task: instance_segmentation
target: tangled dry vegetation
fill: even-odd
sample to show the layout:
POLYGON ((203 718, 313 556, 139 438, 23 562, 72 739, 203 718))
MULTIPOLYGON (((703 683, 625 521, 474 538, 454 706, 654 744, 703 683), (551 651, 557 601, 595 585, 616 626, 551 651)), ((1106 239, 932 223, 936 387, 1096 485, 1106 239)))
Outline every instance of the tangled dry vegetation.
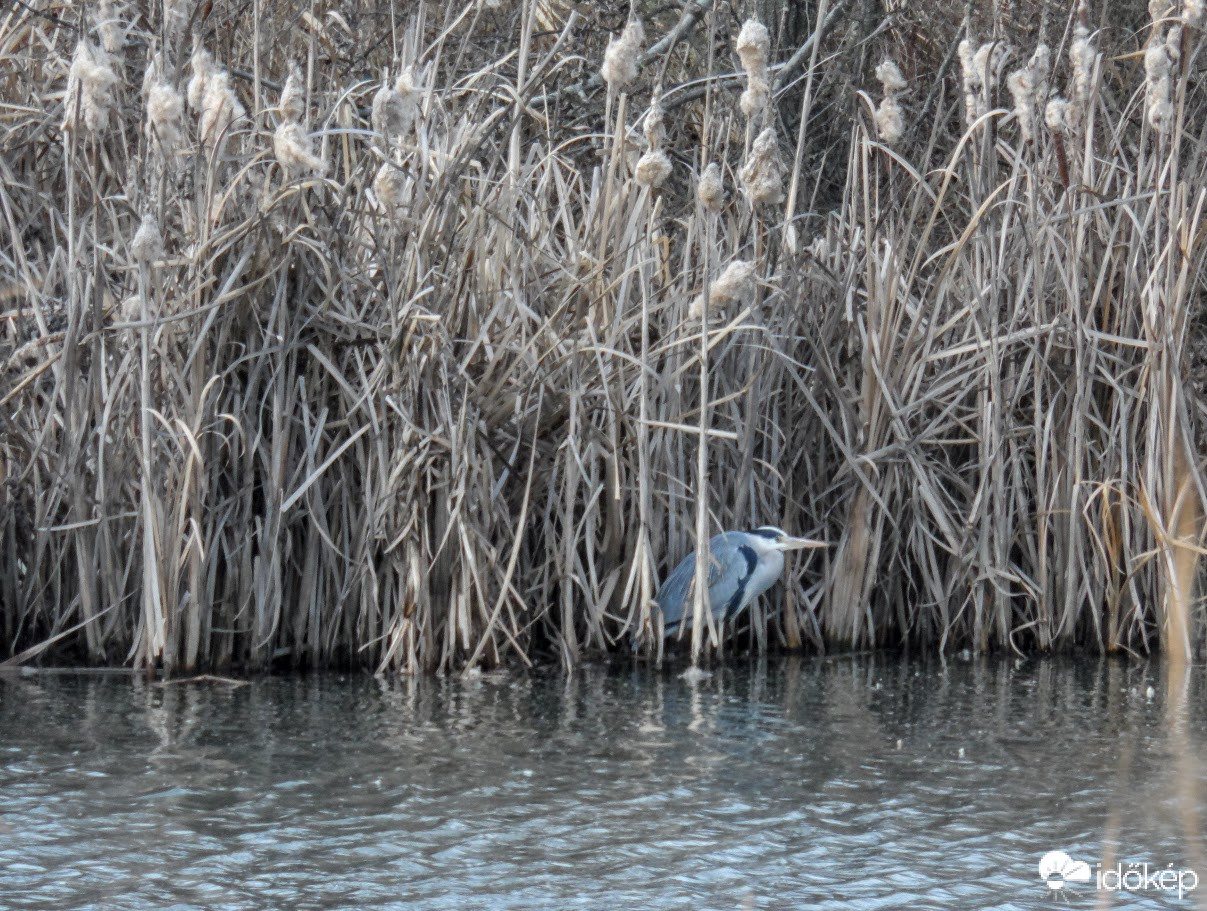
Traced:
POLYGON ((566 663, 649 636, 656 579, 703 535, 770 522, 833 544, 803 561, 729 648, 895 646, 1191 652, 1197 642, 1195 586, 1203 520, 1196 384, 1201 315, 1205 184, 1202 3, 1156 0, 1147 7, 1028 7, 1017 22, 989 10, 919 22, 918 5, 846 0, 734 8, 707 0, 583 13, 564 0, 392 5, 363 0, 325 5, 98 2, 79 7, 29 0, 0 18, 2 287, 0 322, 0 642, 11 661, 55 656, 181 672, 197 668, 348 665, 411 671, 555 658, 566 663))

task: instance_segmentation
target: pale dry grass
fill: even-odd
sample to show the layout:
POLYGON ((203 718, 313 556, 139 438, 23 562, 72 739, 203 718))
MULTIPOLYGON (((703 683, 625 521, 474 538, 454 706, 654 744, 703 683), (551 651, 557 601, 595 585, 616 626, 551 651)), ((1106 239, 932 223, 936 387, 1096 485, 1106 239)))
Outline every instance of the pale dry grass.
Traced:
MULTIPOLYGON (((342 665, 413 671, 554 658, 567 665, 636 637, 657 655, 656 580, 704 535, 768 522, 833 542, 830 551, 796 562, 738 643, 811 648, 912 644, 936 648, 1194 650, 1202 634, 1196 593, 1204 495, 1193 378, 1203 286, 1202 30, 1173 7, 1154 23, 1047 17, 1047 34, 975 18, 922 30, 909 8, 871 23, 831 0, 766 19, 768 34, 704 2, 658 8, 605 59, 608 31, 553 0, 414 6, 404 19, 373 2, 347 3, 319 18, 264 1, 250 13, 130 4, 117 32, 86 10, 82 33, 50 2, 12 8, 0 18, 0 221, 13 243, 1 245, 0 618, 4 657, 44 653, 186 673, 201 669, 342 665), (1053 47, 1051 76, 1024 68, 1041 38, 1053 47), (1049 129, 1043 112, 1056 95, 1073 99, 1049 129)), ((693 627, 693 655, 729 647, 704 614, 693 627)), ((624 11, 602 23, 620 35, 624 11)))

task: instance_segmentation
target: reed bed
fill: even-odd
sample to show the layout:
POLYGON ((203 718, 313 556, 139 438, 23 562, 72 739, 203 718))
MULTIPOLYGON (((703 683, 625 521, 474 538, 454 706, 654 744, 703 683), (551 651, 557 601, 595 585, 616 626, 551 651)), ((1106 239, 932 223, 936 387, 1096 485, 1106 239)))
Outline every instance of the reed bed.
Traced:
POLYGON ((833 545, 796 563, 737 638, 727 640, 700 614, 689 645, 694 658, 735 648, 1154 651, 1190 658, 1203 637, 1196 586, 1202 549, 1203 214, 1205 191, 1202 4, 1014 4, 1008 11, 843 2, 604 6, 592 20, 560 0, 394 5, 365 0, 322 6, 99 2, 81 7, 31 0, 0 17, 0 216, 9 242, 0 246, 0 646, 10 663, 49 658, 181 672, 332 665, 412 672, 579 659, 613 649, 661 655, 651 603, 658 578, 703 536, 769 522, 833 545))

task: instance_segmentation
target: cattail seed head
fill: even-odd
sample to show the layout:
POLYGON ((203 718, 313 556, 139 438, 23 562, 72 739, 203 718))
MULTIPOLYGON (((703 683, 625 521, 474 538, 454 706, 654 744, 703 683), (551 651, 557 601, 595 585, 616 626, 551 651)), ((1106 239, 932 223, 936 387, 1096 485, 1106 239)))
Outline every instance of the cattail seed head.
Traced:
POLYGON ((199 131, 202 142, 212 149, 220 142, 233 122, 244 116, 245 110, 235 95, 231 87, 229 74, 223 69, 210 73, 205 82, 205 90, 201 102, 201 113, 199 123, 199 131))
POLYGON ((138 295, 131 295, 124 298, 118 306, 117 311, 122 322, 137 322, 141 319, 142 311, 142 298, 138 295))
POLYGON ((395 209, 404 202, 405 179, 401 170, 394 164, 387 162, 381 165, 373 181, 373 192, 378 201, 389 210, 395 209))
POLYGON ((645 38, 643 26, 639 19, 632 19, 626 25, 619 38, 611 39, 605 51, 601 75, 611 90, 621 91, 637 78, 642 48, 645 38))
POLYGON ((1155 131, 1163 134, 1168 130, 1174 113, 1171 101, 1171 60, 1164 42, 1152 42, 1145 52, 1145 65, 1146 81, 1145 92, 1146 114, 1148 122, 1155 131))
POLYGON ((744 22, 736 43, 736 50, 743 67, 748 75, 762 77, 767 68, 770 54, 770 36, 767 27, 753 17, 744 22))
POLYGON ((1165 48, 1172 64, 1176 64, 1180 61, 1181 57, 1182 35, 1183 33, 1181 25, 1174 25, 1169 30, 1165 40, 1165 48))
POLYGON ((741 95, 739 104, 742 111, 748 118, 752 118, 767 109, 770 101, 770 86, 767 80, 760 75, 749 75, 747 86, 741 95))
POLYGON ((105 130, 109 123, 109 116, 113 101, 113 90, 120 82, 104 50, 81 40, 76 47, 69 72, 66 99, 66 108, 63 130, 71 130, 80 121, 87 131, 95 133, 105 130))
POLYGON ((126 41, 126 23, 120 17, 114 3, 110 0, 101 0, 97 8, 97 32, 100 38, 102 48, 109 54, 116 55, 124 48, 126 41))
POLYGON ((769 127, 761 132, 754 142, 747 160, 739 170, 738 174, 747 196, 753 205, 774 205, 783 199, 783 168, 779 155, 778 142, 774 129, 769 127))
POLYGON ((198 45, 194 49, 190 61, 192 75, 187 85, 186 94, 189 107, 196 113, 201 113, 208 81, 217 71, 212 57, 208 51, 198 45))
POLYGON ((1046 93, 1051 60, 1050 49, 1046 44, 1041 43, 1036 48, 1026 66, 1009 74, 1005 83, 1014 103, 1014 110, 1022 141, 1027 144, 1034 142, 1035 136, 1035 116, 1038 102, 1046 93))
POLYGON ((1014 103, 1014 110, 1023 143, 1029 144, 1034 141, 1035 88, 1033 72, 1029 66, 1009 73, 1006 84, 1014 103))
POLYGON ((1035 91, 1042 94, 1046 88, 1047 81, 1051 71, 1051 49, 1046 43, 1040 43, 1036 48, 1028 64, 1031 70, 1035 91))
POLYGON ((1097 61, 1097 55, 1090 42, 1088 28, 1079 22, 1075 27, 1069 53, 1073 85, 1073 98, 1082 108, 1090 102, 1092 89, 1093 71, 1097 61))
POLYGON ((404 67, 396 78, 394 87, 403 99, 405 104, 413 105, 415 114, 417 115, 422 92, 416 81, 413 69, 409 67, 404 67))
POLYGON ((305 87, 300 69, 295 65, 291 65, 289 75, 282 90, 278 108, 283 121, 300 123, 304 121, 306 111, 305 100, 305 87))
POLYGON ((977 119, 982 87, 982 81, 977 69, 975 57, 975 52, 969 39, 960 40, 957 50, 961 65, 963 91, 964 93, 966 123, 971 126, 977 119))
POLYGON ((638 183, 653 188, 660 186, 670 175, 672 166, 668 157, 661 149, 649 149, 639 159, 635 168, 634 176, 638 183))
POLYGON ((273 146, 275 156, 288 176, 309 171, 321 173, 325 170, 325 163, 312 152, 310 138, 299 123, 291 121, 280 124, 274 133, 273 146))
POLYGON ((883 98, 875 113, 875 121, 879 137, 886 143, 893 144, 899 141, 904 131, 904 119, 902 109, 894 96, 890 94, 883 98))
POLYGON ((405 107, 401 95, 390 86, 384 84, 374 95, 371 108, 371 124, 374 131, 385 136, 399 136, 404 132, 408 124, 405 107))
POLYGON ((405 68, 399 75, 392 87, 384 83, 374 96, 371 111, 371 123, 375 131, 387 137, 397 138, 403 136, 417 118, 419 113, 419 92, 415 86, 412 71, 405 68))
POLYGON ((1144 59, 1145 65, 1146 78, 1149 83, 1153 83, 1170 76, 1171 62, 1166 47, 1162 42, 1151 46, 1146 50, 1144 59))
POLYGON ((148 87, 146 94, 146 134, 155 144, 165 158, 170 157, 182 145, 184 137, 184 104, 181 94, 170 84, 165 81, 156 81, 148 87))
POLYGON ((973 63, 978 75, 982 92, 987 94, 995 83, 998 73, 1010 50, 1007 44, 1000 41, 993 41, 985 43, 978 47, 973 57, 973 63))
POLYGON ((699 180, 697 187, 697 200, 703 210, 710 213, 717 213, 722 209, 724 201, 724 190, 720 167, 717 162, 711 162, 705 169, 699 180))
POLYGON ((1184 0, 1182 11, 1182 20, 1184 24, 1191 26, 1200 26, 1203 22, 1207 8, 1207 4, 1202 0, 1184 0))
MULTIPOLYGON (((720 309, 745 300, 752 296, 755 288, 754 276, 756 267, 754 262, 742 260, 735 260, 713 281, 709 289, 708 302, 710 308, 714 307, 720 309)), ((699 318, 703 315, 705 302, 703 293, 695 298, 689 308, 689 316, 694 319, 699 318)))
POLYGON ((1067 134, 1070 129, 1070 111, 1071 105, 1069 101, 1061 97, 1056 97, 1049 101, 1045 109, 1045 123, 1050 130, 1058 134, 1067 134))
POLYGON ((153 214, 148 213, 143 215, 139 226, 130 244, 130 251, 135 261, 141 264, 148 264, 163 257, 163 240, 157 220, 153 214))
POLYGON ((884 92, 887 96, 906 89, 907 83, 898 65, 892 59, 887 59, 878 65, 875 71, 876 78, 880 81, 884 92))
POLYGON ((1151 95, 1146 95, 1146 111, 1148 123, 1157 133, 1162 134, 1167 133, 1174 116, 1174 108, 1170 99, 1170 88, 1169 79, 1165 78, 1159 83, 1151 87, 1151 95))

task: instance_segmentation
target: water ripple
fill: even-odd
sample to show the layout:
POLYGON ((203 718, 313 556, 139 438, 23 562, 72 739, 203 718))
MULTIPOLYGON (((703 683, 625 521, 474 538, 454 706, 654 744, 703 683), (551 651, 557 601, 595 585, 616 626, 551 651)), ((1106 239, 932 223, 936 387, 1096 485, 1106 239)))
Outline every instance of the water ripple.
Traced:
MULTIPOLYGON (((1175 780, 1172 757, 1187 753, 1155 715, 1117 693, 1146 689, 1151 669, 1104 664, 972 662, 950 665, 866 659, 735 664, 696 684, 650 670, 590 668, 571 678, 517 676, 480 681, 382 681, 328 677, 259 680, 239 689, 153 686, 106 677, 0 677, 0 909, 160 909, 236 911, 270 908, 566 909, 787 908, 1036 908, 1049 900, 1035 863, 1051 847, 1094 861, 1115 832, 1122 858, 1192 866, 1187 848, 1185 780, 1175 780)), ((1204 732, 1201 718, 1180 731, 1199 756, 1204 732)), ((1202 793, 1203 769, 1191 763, 1192 784, 1202 793)))

